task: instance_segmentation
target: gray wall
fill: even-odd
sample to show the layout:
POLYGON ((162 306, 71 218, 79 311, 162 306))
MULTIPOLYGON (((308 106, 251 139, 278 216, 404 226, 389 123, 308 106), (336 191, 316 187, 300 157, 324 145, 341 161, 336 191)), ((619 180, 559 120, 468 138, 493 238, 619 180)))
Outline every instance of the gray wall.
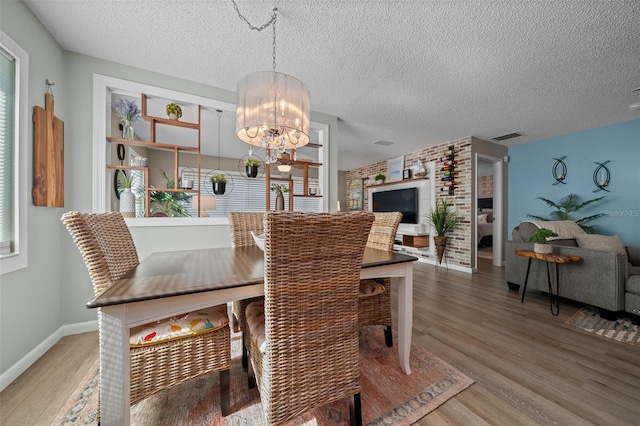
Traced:
MULTIPOLYGON (((61 251, 62 230, 60 220, 63 209, 54 208, 34 207, 29 195, 27 211, 21 213, 21 220, 28 219, 28 267, 0 276, 0 372, 4 373, 27 353, 38 346, 62 325, 63 310, 61 302, 64 298, 62 268, 66 260, 61 251)), ((73 126, 67 107, 67 92, 69 85, 64 62, 65 56, 61 48, 22 2, 3 2, 1 6, 0 23, 2 30, 29 54, 28 108, 30 115, 36 105, 44 107, 44 95, 47 90, 46 79, 54 83, 55 115, 65 123, 65 145, 69 148, 70 133, 73 126)), ((33 186, 33 125, 28 125, 27 188, 29 192, 33 186)), ((71 198, 70 189, 65 192, 65 205, 71 198)))
MULTIPOLYGON (((51 208, 33 207, 30 198, 27 211, 29 256, 27 268, 1 276, 0 291, 0 382, 3 388, 40 356, 63 335, 95 328, 96 312, 85 308, 85 303, 93 297, 90 281, 80 254, 60 221, 63 212, 71 210, 92 211, 93 148, 92 95, 94 73, 138 82, 234 103, 235 93, 201 84, 64 51, 60 47, 23 3, 18 1, 2 1, 1 28, 30 55, 29 94, 29 112, 36 105, 44 106, 45 79, 55 82, 55 115, 65 122, 65 208, 51 208)), ((151 252, 230 245, 227 224, 213 225, 132 227, 132 233, 141 259, 151 252)), ((337 164, 337 117, 312 111, 311 120, 329 125, 329 164, 337 164)), ((324 190, 335 210, 338 182, 337 170, 327 170, 330 174, 329 187, 324 190)), ((27 161, 29 181, 27 187, 32 188, 33 150, 30 142, 27 161)), ((28 141, 33 141, 32 127, 30 125, 28 141)))

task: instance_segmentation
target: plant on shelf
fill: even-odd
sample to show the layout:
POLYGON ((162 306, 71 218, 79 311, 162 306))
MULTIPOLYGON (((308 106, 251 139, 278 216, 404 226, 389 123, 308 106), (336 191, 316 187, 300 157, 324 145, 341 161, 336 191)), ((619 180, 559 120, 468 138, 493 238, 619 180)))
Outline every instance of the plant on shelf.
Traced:
POLYGON ((258 168, 260 164, 259 160, 255 158, 248 158, 244 160, 244 161, 246 172, 247 177, 253 178, 257 177, 258 172, 258 168))
POLYGON ((447 242, 447 233, 455 229, 461 221, 463 219, 453 211, 450 204, 445 200, 437 200, 434 208, 428 213, 425 216, 426 221, 432 226, 437 235, 433 237, 437 249, 438 261, 441 263, 444 252, 447 242))
POLYGON ((214 193, 216 195, 224 195, 224 194, 226 190, 226 185, 227 181, 225 176, 221 172, 210 177, 210 180, 212 184, 214 193))
POLYGON ((575 222, 578 225, 587 233, 595 233, 595 226, 588 225, 584 224, 589 221, 602 217, 605 213, 600 213, 579 219, 574 219, 574 214, 583 208, 593 203, 600 201, 606 197, 603 196, 582 202, 581 203, 577 194, 570 194, 562 198, 558 203, 542 197, 537 197, 549 206, 557 210, 552 211, 549 218, 547 218, 535 215, 527 214, 528 217, 542 221, 562 221, 567 220, 575 222))
POLYGON ((166 113, 169 118, 176 120, 182 117, 182 110, 180 106, 175 103, 171 103, 166 106, 166 113))
POLYGON ((141 112, 135 101, 131 101, 126 99, 119 99, 113 107, 113 109, 117 116, 124 122, 122 130, 122 139, 134 140, 134 131, 131 123, 140 120, 141 116, 141 112))
POLYGON ((274 191, 276 194, 276 211, 280 211, 284 210, 284 198, 283 193, 288 193, 289 189, 288 185, 284 184, 271 184, 271 191, 274 191))
POLYGON ((547 238, 552 237, 556 237, 559 235, 554 232, 546 228, 540 228, 535 231, 528 240, 534 244, 534 252, 542 254, 549 254, 553 253, 553 246, 547 243, 547 238))
POLYGON ((131 189, 133 185, 134 181, 134 178, 132 173, 129 177, 123 172, 124 173, 120 173, 120 179, 121 187, 125 189, 131 189))
POLYGON ((284 184, 271 184, 271 190, 277 193, 287 193, 289 192, 289 188, 288 185, 284 184))
POLYGON ((380 184, 385 182, 386 178, 386 177, 384 174, 380 173, 376 175, 375 174, 374 179, 376 184, 380 184))
MULTIPOLYGON (((151 205, 151 214, 158 216, 183 217, 189 217, 185 204, 192 198, 190 194, 182 192, 172 192, 162 191, 162 189, 156 189, 149 192, 151 205)), ((166 189, 172 189, 176 187, 173 180, 169 178, 164 170, 160 170, 161 175, 166 180, 166 189)))

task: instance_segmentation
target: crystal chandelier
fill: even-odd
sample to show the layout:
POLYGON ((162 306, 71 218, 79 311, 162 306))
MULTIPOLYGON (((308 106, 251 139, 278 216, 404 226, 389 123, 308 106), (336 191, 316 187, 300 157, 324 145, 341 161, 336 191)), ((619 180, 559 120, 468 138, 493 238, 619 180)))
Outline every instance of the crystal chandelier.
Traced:
POLYGON ((239 11, 236 3, 232 0, 239 17, 249 25, 251 29, 260 31, 271 25, 273 32, 273 58, 272 71, 255 72, 246 76, 237 83, 236 124, 237 136, 243 142, 268 149, 276 149, 282 152, 287 149, 294 149, 306 145, 309 141, 310 117, 310 96, 308 88, 299 80, 289 75, 275 71, 276 65, 276 32, 277 8, 273 7, 273 12, 269 21, 260 27, 253 27, 239 11))

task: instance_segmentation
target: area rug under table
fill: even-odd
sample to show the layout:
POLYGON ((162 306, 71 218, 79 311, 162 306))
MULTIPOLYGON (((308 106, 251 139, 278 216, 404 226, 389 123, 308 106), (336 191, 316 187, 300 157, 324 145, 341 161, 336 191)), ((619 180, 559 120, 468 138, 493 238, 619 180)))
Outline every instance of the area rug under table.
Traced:
MULTIPOLYGON (((385 346, 382 327, 371 327, 361 331, 360 336, 362 407, 364 423, 370 425, 409 425, 415 422, 472 384, 473 380, 418 345, 412 345, 410 362, 412 374, 407 376, 400 370, 396 345, 390 349, 385 346)), ((131 425, 262 425, 266 423, 257 389, 247 389, 247 374, 241 369, 240 354, 240 338, 235 334, 232 341, 231 398, 231 414, 225 418, 220 416, 219 373, 213 373, 175 387, 146 399, 131 407, 131 425)), ((97 404, 99 376, 97 363, 68 401, 53 424, 70 425, 94 425, 97 404)), ((349 410, 347 399, 314 410, 291 422, 291 425, 305 425, 332 426, 349 424, 349 410)))
POLYGON ((640 327, 636 325, 628 318, 619 318, 615 320, 608 320, 601 317, 598 308, 589 305, 588 307, 582 308, 566 321, 566 323, 583 330, 601 336, 613 339, 617 341, 640 346, 640 327))

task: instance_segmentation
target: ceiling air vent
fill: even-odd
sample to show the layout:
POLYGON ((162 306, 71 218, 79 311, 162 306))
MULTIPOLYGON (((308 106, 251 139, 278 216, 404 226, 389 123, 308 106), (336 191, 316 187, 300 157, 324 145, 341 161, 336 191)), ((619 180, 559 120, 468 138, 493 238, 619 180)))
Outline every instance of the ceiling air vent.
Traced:
POLYGON ((492 140, 499 141, 503 141, 518 137, 523 136, 523 134, 516 132, 508 134, 507 134, 492 138, 492 140))
POLYGON ((394 142, 382 140, 377 140, 372 144, 383 146, 389 146, 394 145, 394 142))

